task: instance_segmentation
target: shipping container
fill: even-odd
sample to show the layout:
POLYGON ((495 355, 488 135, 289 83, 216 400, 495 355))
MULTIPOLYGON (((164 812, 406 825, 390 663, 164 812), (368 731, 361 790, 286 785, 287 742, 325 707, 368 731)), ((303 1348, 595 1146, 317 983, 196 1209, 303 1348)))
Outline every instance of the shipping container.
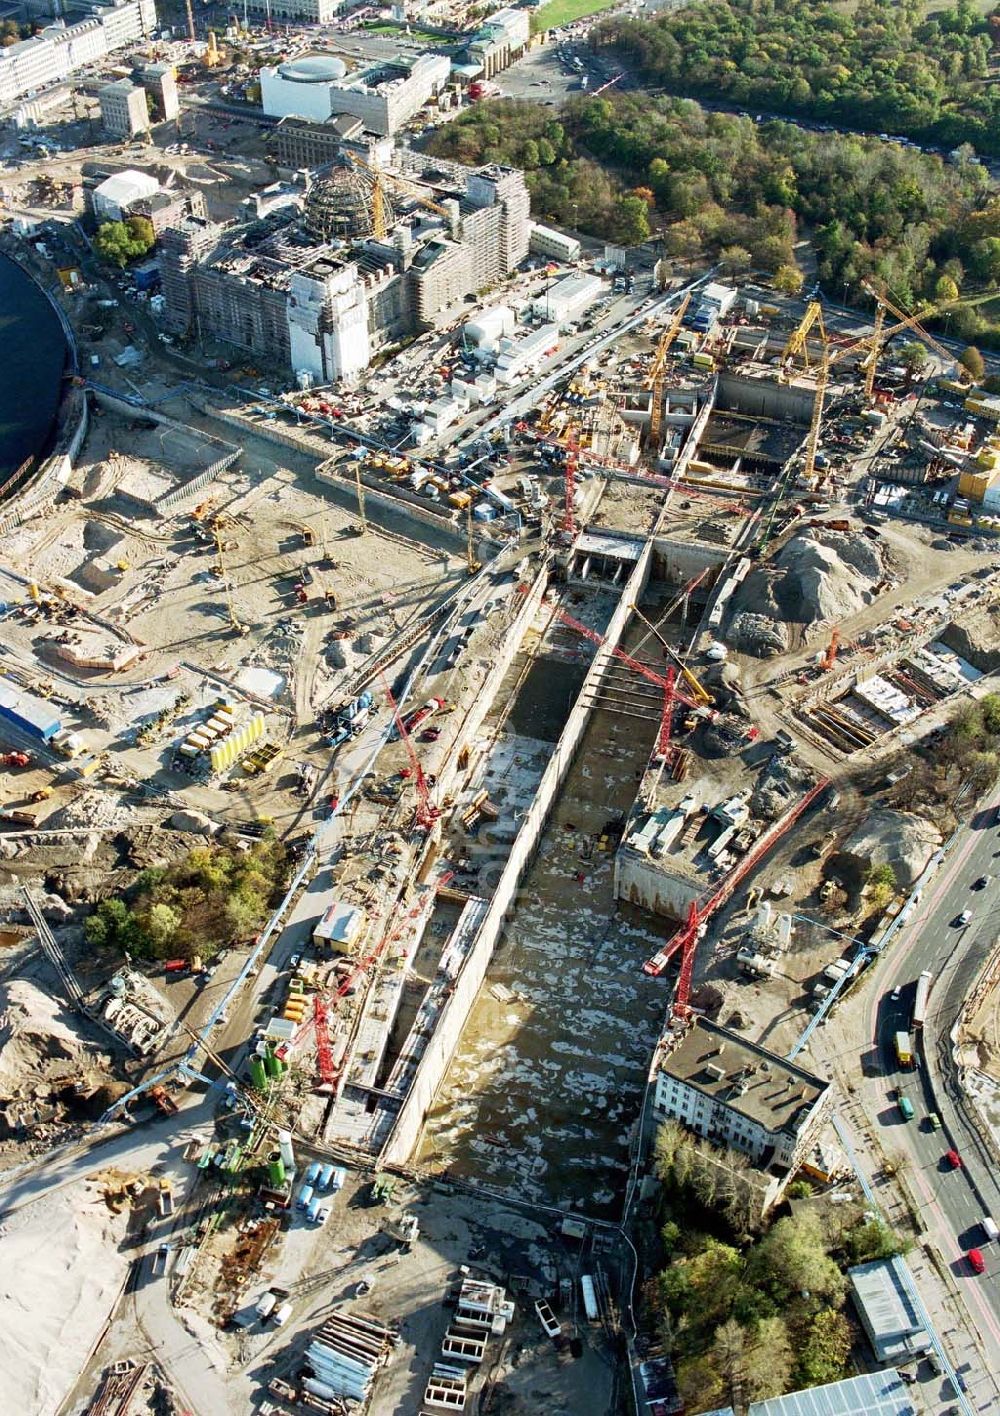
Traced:
POLYGON ((48 742, 62 730, 62 724, 54 709, 44 700, 22 691, 6 681, 0 681, 0 718, 8 721, 36 740, 48 742))

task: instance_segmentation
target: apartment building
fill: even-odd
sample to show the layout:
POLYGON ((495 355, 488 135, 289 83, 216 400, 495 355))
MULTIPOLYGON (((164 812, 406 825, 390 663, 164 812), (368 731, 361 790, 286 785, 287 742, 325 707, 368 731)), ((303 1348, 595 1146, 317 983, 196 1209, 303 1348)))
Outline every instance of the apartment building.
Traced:
POLYGON ((27 96, 35 96, 40 90, 66 79, 72 73, 104 58, 107 54, 144 38, 157 26, 155 0, 122 0, 119 4, 92 7, 87 17, 71 25, 58 19, 34 37, 0 50, 0 110, 5 110, 27 96))
POLYGON ((700 1017, 662 1057, 655 1084, 654 1111, 660 1119, 672 1119, 718 1146, 739 1150, 750 1157, 756 1167, 786 1180, 804 1157, 828 1111, 831 1100, 831 1085, 798 1065, 700 1017))

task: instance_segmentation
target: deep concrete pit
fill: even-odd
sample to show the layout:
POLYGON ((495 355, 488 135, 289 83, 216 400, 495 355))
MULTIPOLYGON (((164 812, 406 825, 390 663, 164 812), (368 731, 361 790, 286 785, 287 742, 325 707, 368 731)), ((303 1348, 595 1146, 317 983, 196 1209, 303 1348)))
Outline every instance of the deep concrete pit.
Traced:
POLYGON ((568 780, 524 881, 506 935, 493 960, 427 1124, 420 1159, 428 1166, 505 1187, 534 1200, 576 1205, 597 1217, 618 1214, 627 1170, 630 1133, 639 1110, 648 1057, 658 1035, 668 994, 664 983, 644 976, 641 965, 663 941, 636 911, 617 909, 612 895, 613 825, 631 807, 639 773, 645 765, 655 728, 599 709, 594 713, 568 780), (612 840, 599 841, 611 827, 612 840))

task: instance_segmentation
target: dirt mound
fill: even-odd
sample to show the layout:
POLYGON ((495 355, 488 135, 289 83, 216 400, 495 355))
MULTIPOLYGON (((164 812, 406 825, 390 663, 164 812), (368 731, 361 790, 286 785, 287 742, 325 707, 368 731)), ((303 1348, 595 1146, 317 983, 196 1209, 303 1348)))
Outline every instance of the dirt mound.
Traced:
POLYGON ((88 1074, 93 1074, 95 1081, 105 1081, 102 1054, 75 1031, 60 1005, 28 980, 14 978, 0 990, 0 1102, 52 1096, 69 1082, 84 1083, 88 1074))
POLYGON ((986 606, 963 618, 963 623, 950 622, 939 637, 943 643, 981 672, 992 673, 1000 669, 1000 607, 986 606))
POLYGON ((887 864, 892 868, 898 885, 905 888, 912 886, 925 868, 933 852, 941 843, 941 834, 932 823, 917 815, 891 810, 872 811, 859 828, 845 840, 835 858, 835 866, 842 873, 861 885, 872 867, 887 864))
POLYGON ((875 598, 875 587, 884 577, 883 561, 877 547, 858 531, 837 532, 822 528, 809 528, 792 536, 768 564, 757 566, 744 581, 734 601, 734 615, 728 638, 736 647, 764 658, 788 648, 786 623, 809 625, 822 621, 836 623, 852 615, 875 598))

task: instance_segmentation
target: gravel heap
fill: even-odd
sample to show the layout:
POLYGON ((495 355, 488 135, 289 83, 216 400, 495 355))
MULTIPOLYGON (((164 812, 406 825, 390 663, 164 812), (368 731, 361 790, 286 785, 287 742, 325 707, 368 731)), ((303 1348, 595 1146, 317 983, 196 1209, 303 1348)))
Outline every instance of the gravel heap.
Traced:
POLYGON ((745 579, 734 602, 734 617, 727 638, 738 649, 765 658, 788 649, 787 623, 810 625, 821 622, 838 623, 874 600, 874 587, 886 574, 879 549, 859 531, 839 532, 821 528, 808 528, 793 536, 769 563, 756 567, 745 579))

